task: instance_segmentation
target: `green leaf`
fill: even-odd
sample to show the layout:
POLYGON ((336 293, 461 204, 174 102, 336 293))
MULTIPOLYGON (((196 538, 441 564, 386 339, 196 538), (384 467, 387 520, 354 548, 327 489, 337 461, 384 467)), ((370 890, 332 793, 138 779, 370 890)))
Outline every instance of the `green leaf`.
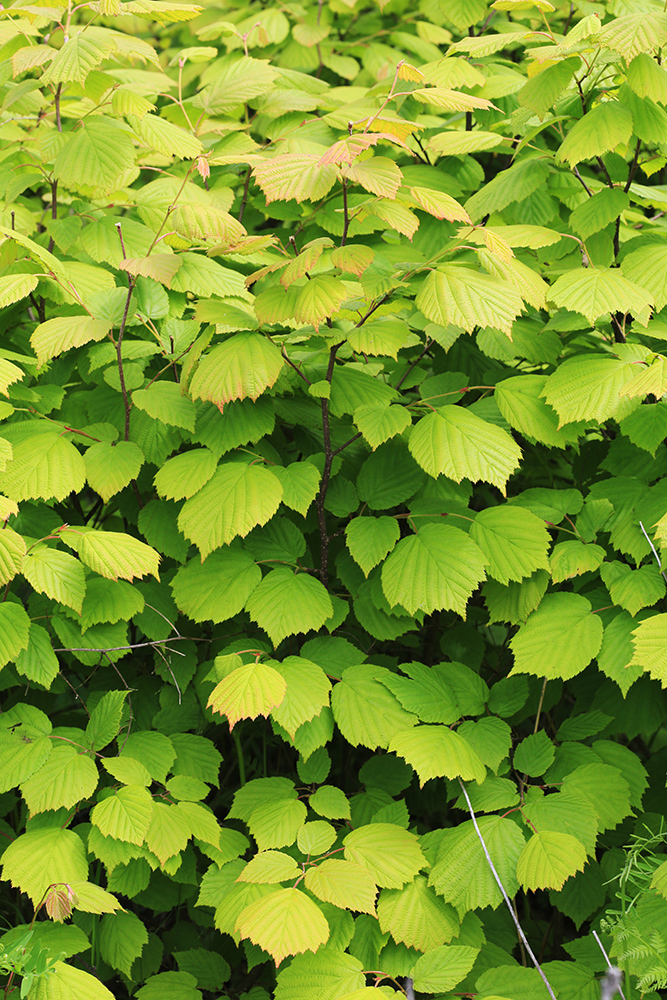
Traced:
POLYGON ((633 630, 637 627, 637 623, 628 612, 623 611, 615 616, 605 627, 602 645, 597 657, 599 669, 619 686, 624 698, 632 684, 644 673, 641 665, 633 662, 634 651, 633 642, 633 630))
MULTIPOLYGON (((197 156, 203 152, 203 147, 200 140, 190 133, 155 114, 148 113, 140 117, 133 115, 127 115, 129 124, 143 143, 151 149, 161 153, 166 156, 174 155, 181 159, 189 159, 197 156)), ((155 4, 155 9, 159 10, 164 4, 155 4)), ((144 5, 148 0, 139 0, 144 5)), ((128 6, 132 9, 132 1, 128 6)), ((137 0, 133 3, 137 6, 137 0)))
POLYGON ((141 954, 148 941, 148 934, 142 921, 132 912, 125 912, 116 914, 104 916, 100 922, 99 933, 99 942, 100 952, 103 958, 111 967, 120 971, 129 977, 133 963, 141 954))
POLYGON ((548 110, 554 106, 563 91, 567 86, 580 65, 580 58, 572 57, 549 66, 532 76, 517 94, 517 99, 521 105, 534 111, 540 118, 544 118, 548 110))
POLYGON ((300 829, 297 836, 297 845, 302 853, 309 855, 317 855, 326 853, 336 840, 336 830, 331 824, 322 820, 315 820, 305 823, 300 829))
POLYGON ((59 672, 60 666, 57 658, 54 652, 49 634, 46 630, 35 622, 31 622, 30 627, 28 645, 25 650, 21 650, 15 660, 16 670, 31 681, 49 689, 59 672))
POLYGON ((400 889, 383 889, 378 900, 377 909, 379 923, 383 932, 390 933, 395 942, 424 951, 429 951, 448 942, 458 934, 459 922, 455 910, 437 896, 432 888, 428 887, 426 877, 418 874, 412 882, 407 884, 400 889))
POLYGON ((269 661, 272 668, 281 675, 286 683, 286 688, 283 699, 270 711, 273 719, 287 731, 293 739, 298 728, 320 714, 323 707, 329 705, 331 685, 323 669, 307 659, 297 656, 287 656, 280 662, 273 660, 269 661))
POLYGON ((287 956, 309 951, 315 951, 329 939, 329 926, 322 912, 312 900, 297 888, 287 888, 278 890, 250 904, 240 915, 235 927, 242 938, 248 938, 269 953, 278 965, 287 956))
POLYGON ((615 561, 610 563, 603 563, 600 570, 601 576, 610 593, 613 603, 619 605, 629 612, 633 617, 643 608, 653 605, 665 595, 665 582, 658 568, 653 564, 645 565, 634 571, 626 564, 615 561))
MULTIPOLYGON (((507 169, 499 172, 483 187, 469 198, 465 206, 474 222, 480 221, 484 216, 493 212, 499 212, 515 202, 527 199, 543 185, 549 172, 548 166, 542 159, 530 158, 515 163, 507 169)), ((495 35, 490 39, 478 40, 502 44, 502 35, 495 35)))
POLYGON ((370 571, 383 560, 394 547, 399 538, 400 532, 398 521, 394 518, 388 517, 371 518, 367 517, 357 517, 350 522, 345 532, 348 547, 352 556, 367 577, 370 571))
POLYGON ((333 613, 333 606, 328 593, 320 582, 307 574, 291 572, 287 569, 279 568, 269 572, 253 592, 246 604, 246 609, 254 622, 267 632, 275 647, 288 636, 320 628, 333 613))
POLYGON ((59 434, 48 432, 37 435, 19 443, 14 447, 13 458, 7 465, 2 484, 3 491, 11 499, 19 501, 35 498, 62 500, 71 492, 79 492, 83 487, 85 480, 85 468, 82 456, 73 444, 59 434))
POLYGON ((30 620, 23 607, 13 603, 0 604, 0 668, 4 667, 8 662, 15 659, 22 650, 28 649, 30 626, 30 620))
POLYGON ((314 276, 301 287, 298 292, 294 312, 294 317, 298 324, 312 324, 317 330, 322 321, 335 316, 347 295, 346 287, 342 281, 330 275, 324 274, 314 276))
MULTIPOLYGON (((219 989, 221 984, 227 981, 231 974, 230 965, 216 952, 207 950, 203 948, 194 948, 184 951, 175 951, 174 955, 179 965, 179 971, 187 973, 194 977, 198 985, 203 989, 213 992, 219 989)), ((165 995, 160 993, 158 1000, 165 995)))
POLYGON ((26 552, 26 545, 22 537, 10 528, 6 527, 0 533, 0 585, 5 585, 19 572, 26 552))
POLYGON ((486 776, 486 770, 478 756, 466 739, 446 726, 424 725, 396 733, 389 745, 389 750, 406 760, 419 775, 421 787, 427 781, 434 777, 461 778, 466 781, 473 780, 481 783, 486 776))
POLYGON ((552 742, 544 731, 541 730, 524 738, 518 745, 514 753, 513 764, 515 769, 533 777, 543 776, 553 762, 555 754, 555 748, 552 742))
POLYGON ((209 697, 207 705, 214 711, 226 715, 231 730, 239 718, 255 718, 259 715, 268 716, 271 711, 283 701, 288 686, 284 678, 274 667, 258 661, 238 667, 220 681, 209 697))
POLYGON ((282 369, 284 363, 281 353, 271 341, 257 333, 246 332, 235 335, 216 347, 202 359, 191 383, 190 390, 193 398, 208 400, 221 408, 232 400, 250 398, 254 400, 275 383, 282 369))
POLYGON ((449 685, 448 664, 439 664, 431 668, 415 662, 401 664, 400 669, 408 678, 395 673, 383 673, 380 678, 382 683, 394 694, 405 710, 418 716, 421 722, 450 724, 459 720, 461 712, 454 696, 454 689, 449 685))
POLYGON ((664 274, 664 269, 667 262, 667 248, 659 245, 646 247, 628 254, 623 260, 622 269, 623 274, 632 282, 646 291, 654 304, 656 312, 662 310, 667 302, 667 285, 664 274))
POLYGON ((560 890, 567 879, 578 871, 582 871, 586 862, 586 851, 582 843, 569 834, 547 831, 534 833, 527 842, 517 862, 517 876, 524 890, 533 890, 547 888, 560 890))
POLYGON ((20 274, 16 275, 8 275, 0 278, 0 308, 3 308, 28 296, 37 286, 38 280, 34 275, 28 274, 20 274))
POLYGON ((404 407, 379 404, 365 404, 355 410, 353 416, 356 425, 369 445, 374 450, 380 445, 403 432, 411 423, 409 411, 404 407))
POLYGON ((272 884, 291 880, 298 879, 301 871, 292 857, 282 852, 276 851, 264 851, 256 855, 249 862, 238 877, 237 881, 243 882, 272 884))
POLYGON ((92 489, 99 494, 105 503, 137 477, 144 463, 144 455, 138 445, 129 441, 121 441, 116 443, 102 442, 93 445, 86 450, 84 457, 87 480, 92 489))
POLYGON ((667 401, 659 401, 648 405, 643 405, 622 420, 621 429, 623 433, 632 443, 648 452, 655 458, 657 449, 667 435, 667 401))
POLYGON ((159 469, 154 479, 154 484, 159 496, 169 500, 187 499, 197 493, 209 482, 216 470, 217 464, 216 456, 207 448, 196 448, 171 458, 159 469))
POLYGON ((178 384, 172 382, 158 381, 146 388, 135 390, 132 394, 132 403, 155 419, 159 419, 166 424, 179 427, 191 432, 195 431, 195 407, 191 399, 183 394, 178 384))
POLYGON ((667 18, 664 13, 642 11, 641 13, 633 13, 615 18, 600 30, 597 39, 601 44, 619 53, 629 62, 640 53, 653 51, 667 41, 667 18))
POLYGON ((657 614, 646 619, 637 626, 632 633, 632 640, 634 652, 629 667, 640 667, 653 678, 660 681, 662 687, 667 687, 667 614, 657 614))
POLYGON ((565 542, 560 542, 554 548, 549 559, 552 578, 555 583, 563 581, 583 574, 598 569, 602 563, 605 555, 604 549, 600 546, 592 544, 585 544, 578 540, 572 540, 565 542))
POLYGON ((127 131, 112 119, 96 114, 83 120, 79 129, 67 134, 67 140, 61 147, 54 161, 54 174, 65 188, 95 196, 106 195, 122 186, 125 178, 131 172, 134 161, 134 147, 127 131))
POLYGON ((449 992, 465 978, 475 962, 480 949, 462 945, 442 945, 421 956, 412 970, 414 982, 414 987, 417 991, 430 993, 449 992))
MULTIPOLYGON (((170 971, 151 976, 146 983, 136 994, 139 1000, 201 1000, 202 994, 196 987, 197 981, 194 975, 183 971, 176 972, 170 971)), ((137 4, 146 4, 148 0, 133 0, 137 4)))
POLYGON ((343 792, 338 788, 333 786, 324 785, 320 787, 310 796, 309 803, 310 808, 320 815, 325 816, 330 819, 350 819, 350 806, 347 798, 343 792))
POLYGON ((3 878, 29 896, 35 905, 39 904, 49 885, 87 879, 88 869, 83 841, 75 832, 57 827, 49 827, 22 834, 9 844, 3 855, 3 878))
POLYGON ((345 739, 354 746, 362 745, 374 749, 379 746, 386 748, 395 733, 417 723, 416 717, 403 709, 399 702, 381 681, 388 672, 386 668, 365 664, 350 666, 344 670, 340 682, 336 684, 332 692, 331 703, 335 720, 345 739))
POLYGON ((79 527, 72 527, 62 530, 61 536, 65 542, 75 548, 82 562, 95 572, 108 579, 115 580, 120 578, 132 581, 136 577, 141 578, 145 575, 152 575, 158 577, 159 554, 149 546, 127 534, 79 527))
POLYGON ((145 837, 146 845, 157 857, 163 866, 171 858, 181 852, 185 847, 191 833, 184 824, 179 806, 154 802, 147 831, 145 837))
POLYGON ((485 575, 486 558, 471 538, 458 528, 437 524, 425 524, 415 534, 402 539, 385 562, 382 569, 382 587, 390 606, 400 605, 413 615, 417 610, 429 613, 436 609, 455 610, 464 618, 468 599, 485 575))
MULTIPOLYGON (((549 300, 559 307, 583 314, 592 325, 601 316, 615 312, 631 312, 643 326, 647 323, 653 303, 653 295, 640 285, 626 279, 618 269, 591 266, 569 271, 559 277, 550 288, 549 300)), ((591 361, 602 356, 592 356, 576 359, 591 361)), ((559 375, 564 366, 557 371, 559 375)), ((547 401, 551 401, 547 393, 547 401)))
POLYGON ((264 524, 276 513, 282 497, 282 486, 272 472, 260 465, 247 465, 241 461, 218 466, 217 470, 205 486, 185 502, 178 518, 179 530, 198 547, 203 559, 211 552, 223 545, 227 545, 237 536, 245 537, 255 526, 264 524))
POLYGON ((248 554, 238 549, 227 548, 210 554, 202 563, 197 557, 191 560, 177 572, 172 582, 172 591, 178 608, 196 622, 208 621, 222 622, 239 613, 261 580, 261 571, 248 554))
POLYGON ((581 430, 580 425, 574 425, 560 429, 557 412, 542 399, 547 377, 542 375, 523 375, 505 379, 497 385, 494 398, 502 415, 513 428, 525 436, 553 447, 563 448, 577 439, 581 430))
POLYGON ((510 336, 513 322, 523 309, 522 299, 517 290, 508 283, 497 278, 458 264, 442 265, 427 276, 415 300, 415 304, 429 320, 444 327, 453 324, 470 332, 478 326, 498 328, 510 336))
POLYGON ((599 104, 585 114, 568 133, 557 152, 557 159, 575 165, 584 159, 592 159, 627 143, 632 135, 633 123, 631 111, 618 101, 609 100, 599 104))
MULTIPOLYGON (((502 896, 490 869, 472 821, 466 821, 458 826, 445 831, 440 841, 438 859, 429 876, 429 884, 462 914, 469 910, 489 906, 496 908, 502 901, 502 896)), ((506 891, 511 898, 517 891, 516 863, 525 844, 524 836, 518 826, 509 819, 494 816, 478 818, 477 822, 492 860, 506 891)))
POLYGON ((81 613, 86 587, 82 563, 71 555, 44 545, 32 546, 22 562, 22 573, 31 586, 39 593, 45 594, 50 598, 73 609, 77 614, 81 613))
POLYGON ((350 860, 328 859, 307 870, 305 878, 306 888, 322 901, 331 903, 341 908, 375 915, 375 898, 378 890, 373 879, 367 868, 350 860))
POLYGON ((578 594, 557 593, 547 595, 509 643, 515 658, 514 673, 532 673, 540 677, 568 679, 581 672, 598 653, 602 642, 603 626, 600 618, 592 613, 590 602, 578 594))
POLYGON ((550 539, 544 523, 529 511, 509 506, 490 507, 478 513, 470 529, 470 536, 486 558, 489 575, 507 585, 511 580, 519 581, 531 575, 537 570, 550 568, 547 556, 550 539))
POLYGON ((31 814, 64 807, 69 808, 90 797, 98 784, 98 770, 92 759, 74 746, 63 744, 54 747, 46 763, 21 785, 21 792, 31 814))
POLYGON ((272 466, 272 472, 279 480, 283 488, 282 502, 288 507, 305 516, 319 489, 320 477, 320 472, 314 465, 306 461, 292 463, 285 467, 277 466, 272 466))
POLYGON ((407 882, 411 882, 426 862, 415 835, 393 824, 375 823, 358 828, 347 834, 343 842, 345 859, 357 863, 369 871, 377 885, 388 888, 400 888, 407 882))
POLYGON ((85 732, 92 749, 98 751, 108 745, 118 734, 121 722, 121 717, 129 691, 107 691, 102 697, 92 711, 85 732))
POLYGON ((629 197, 622 189, 605 187, 576 207, 570 214, 570 224, 574 231, 584 240, 604 229, 618 218, 629 206, 629 197))
POLYGON ((576 768, 565 776, 562 787, 562 793, 572 793, 588 801, 597 814, 600 832, 613 828, 631 813, 630 787, 618 769, 603 763, 590 763, 576 768))
MULTIPOLYGON (((113 1000, 113 994, 94 976, 82 970, 69 965, 61 961, 56 961, 47 976, 40 977, 35 980, 28 995, 29 1000, 113 1000)), ((57 947, 53 950, 57 952, 61 950, 57 947)))
POLYGON ((46 321, 38 325, 33 332, 30 339, 31 345, 40 363, 44 363, 72 348, 81 346, 87 343, 100 341, 106 337, 111 327, 108 322, 96 319, 89 315, 85 314, 79 316, 57 317, 46 321))
POLYGON ((446 405, 422 418, 413 429, 409 443, 410 450, 414 458, 427 473, 435 478, 442 474, 459 483, 465 478, 477 481, 491 482, 503 492, 510 475, 518 467, 522 451, 507 432, 480 418, 469 409, 460 406, 446 405))
POLYGON ((120 581, 113 581, 98 577, 91 577, 87 583, 86 595, 80 617, 81 628, 85 630, 98 623, 107 622, 115 623, 122 620, 128 620, 144 610, 144 600, 140 592, 126 582, 120 581))
POLYGON ((146 835, 153 811, 153 801, 147 789, 140 784, 128 784, 97 804, 91 812, 91 821, 103 835, 132 844, 142 845, 146 835))
POLYGON ((375 510, 385 510, 404 502, 416 493, 425 478, 422 472, 403 444, 396 442, 388 442, 380 447, 364 461, 356 480, 359 497, 375 510))

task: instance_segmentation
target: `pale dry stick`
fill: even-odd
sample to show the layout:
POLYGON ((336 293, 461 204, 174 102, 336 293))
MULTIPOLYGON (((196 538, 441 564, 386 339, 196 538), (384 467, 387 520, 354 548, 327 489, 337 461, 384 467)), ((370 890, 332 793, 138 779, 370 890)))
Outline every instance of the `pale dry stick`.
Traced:
POLYGON ((638 521, 639 525, 648 543, 657 562, 661 574, 667 583, 667 573, 661 569, 661 562, 660 557, 652 541, 643 525, 642 521, 638 521))
POLYGON ((611 1000, 617 992, 623 1000, 626 1000, 621 986, 622 976, 621 970, 611 964, 610 959, 601 941, 597 931, 593 930, 592 933, 608 965, 608 970, 606 975, 601 982, 602 1000, 611 1000))
POLYGON ((544 983, 552 1000, 556 1000, 556 996, 529 943, 514 911, 510 900, 491 858, 482 834, 473 808, 464 783, 458 778, 478 839, 482 847, 485 857, 506 904, 520 939, 536 969, 544 983))

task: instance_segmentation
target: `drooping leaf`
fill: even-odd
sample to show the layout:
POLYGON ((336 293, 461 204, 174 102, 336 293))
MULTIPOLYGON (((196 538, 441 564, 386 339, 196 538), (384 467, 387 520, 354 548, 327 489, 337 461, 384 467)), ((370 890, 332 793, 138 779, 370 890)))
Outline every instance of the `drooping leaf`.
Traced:
POLYGON ((191 383, 190 390, 194 399, 209 400, 222 409, 225 403, 238 399, 250 398, 254 400, 275 383, 282 369, 284 362, 279 350, 271 341, 257 333, 238 333, 216 347, 202 359, 191 383))
POLYGON ((237 536, 245 537, 254 527, 265 524, 277 511, 282 495, 282 486, 272 472, 262 466, 237 462, 220 465, 207 483, 195 494, 186 501, 178 518, 178 525, 183 534, 199 548, 202 559, 223 545, 227 545, 237 536))
POLYGON ((410 436, 409 448, 416 461, 433 477, 443 474, 458 482, 465 478, 490 482, 504 490, 508 478, 517 467, 521 457, 521 450, 508 433, 501 428, 483 420, 467 408, 448 404, 421 418, 410 436))
POLYGON ((590 602, 578 594, 558 593, 547 595, 510 642, 515 659, 514 672, 523 672, 536 674, 541 677, 559 677, 566 679, 580 673, 598 652, 602 643, 603 627, 600 618, 593 614, 590 602))
POLYGON ((286 569, 279 568, 269 572, 255 589, 246 603, 246 607, 252 619, 267 632, 275 646, 288 636, 320 628, 334 612, 330 597, 320 581, 305 573, 294 573, 286 569))
POLYGON ((315 951, 329 939, 329 926, 322 912, 312 900, 297 888, 279 889, 256 901, 243 910, 238 918, 236 926, 241 937, 247 937, 268 952, 278 965, 288 955, 298 954, 307 951, 315 951))
POLYGON ((391 606, 400 605, 412 614, 419 610, 429 613, 436 609, 455 610, 464 617, 467 601, 485 575, 486 559, 476 544, 459 529, 446 525, 426 524, 415 534, 402 539, 382 567, 382 585, 384 593, 391 606))
POLYGON ((517 862, 517 876, 524 889, 533 890, 542 888, 561 889, 566 880, 578 871, 582 871, 586 862, 586 851, 582 843, 570 834, 544 831, 534 833, 525 845, 517 862))
POLYGON ((284 698, 287 687, 285 679, 272 667, 261 662, 255 662, 237 668, 221 680, 209 697, 208 706, 227 717, 231 729, 240 718, 255 718, 259 715, 267 716, 284 698))

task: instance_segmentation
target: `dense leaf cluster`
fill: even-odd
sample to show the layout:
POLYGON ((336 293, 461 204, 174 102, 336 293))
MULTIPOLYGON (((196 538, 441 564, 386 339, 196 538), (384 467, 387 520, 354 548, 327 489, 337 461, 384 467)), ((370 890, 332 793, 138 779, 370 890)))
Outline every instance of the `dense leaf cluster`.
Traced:
POLYGON ((658 0, 338 0, 186 4, 170 0, 20 0, 0 9, 0 694, 1 989, 31 1000, 203 1000, 375 1000, 403 995, 408 978, 419 995, 540 1000, 595 1000, 607 961, 593 931, 625 974, 627 1000, 667 985, 667 698, 667 606, 663 554, 667 547, 667 186, 667 14, 658 0), (532 967, 485 852, 515 908, 542 969, 532 967))

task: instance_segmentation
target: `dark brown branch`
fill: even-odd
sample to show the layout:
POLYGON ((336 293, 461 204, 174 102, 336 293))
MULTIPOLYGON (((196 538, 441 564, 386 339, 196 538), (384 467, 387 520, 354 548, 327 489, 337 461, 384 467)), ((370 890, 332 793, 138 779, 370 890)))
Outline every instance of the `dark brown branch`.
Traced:
POLYGON ((427 337, 425 345, 422 351, 414 361, 409 366, 395 387, 398 390, 410 373, 421 360, 428 352, 432 342, 427 337))
MULTIPOLYGON (((128 275, 128 291, 116 345, 117 359, 120 386, 123 399, 125 414, 124 440, 129 441, 130 417, 131 404, 128 394, 125 380, 122 356, 122 344, 128 317, 131 300, 136 280, 133 275, 128 275)), ((122 233, 121 223, 117 222, 116 226, 120 241, 124 260, 126 255, 122 233)))
POLYGON ((285 361, 295 370, 302 380, 304 380, 308 386, 312 385, 312 382, 288 356, 284 344, 282 347, 282 354, 285 361))
MULTIPOLYGON (((328 563, 329 541, 326 522, 325 505, 326 496, 330 479, 334 453, 331 445, 329 403, 329 398, 322 398, 321 402, 323 437, 325 458, 322 477, 319 490, 315 500, 317 512, 321 551, 320 564, 320 579, 324 586, 328 587, 328 563)), ((326 376, 326 382, 331 383, 334 371, 336 355, 343 342, 343 340, 333 345, 330 352, 326 376)))
POLYGON ((627 180, 624 188, 624 192, 627 193, 631 187, 638 165, 641 144, 641 140, 638 139, 636 144, 634 156, 630 167, 627 180))
POLYGON ((238 220, 241 224, 244 213, 247 202, 249 190, 249 186, 251 174, 251 167, 248 167, 246 174, 242 196, 242 198, 238 216, 238 220))
POLYGON ((350 445, 361 437, 363 433, 359 432, 349 439, 342 445, 336 449, 332 453, 332 458, 336 456, 350 445))

